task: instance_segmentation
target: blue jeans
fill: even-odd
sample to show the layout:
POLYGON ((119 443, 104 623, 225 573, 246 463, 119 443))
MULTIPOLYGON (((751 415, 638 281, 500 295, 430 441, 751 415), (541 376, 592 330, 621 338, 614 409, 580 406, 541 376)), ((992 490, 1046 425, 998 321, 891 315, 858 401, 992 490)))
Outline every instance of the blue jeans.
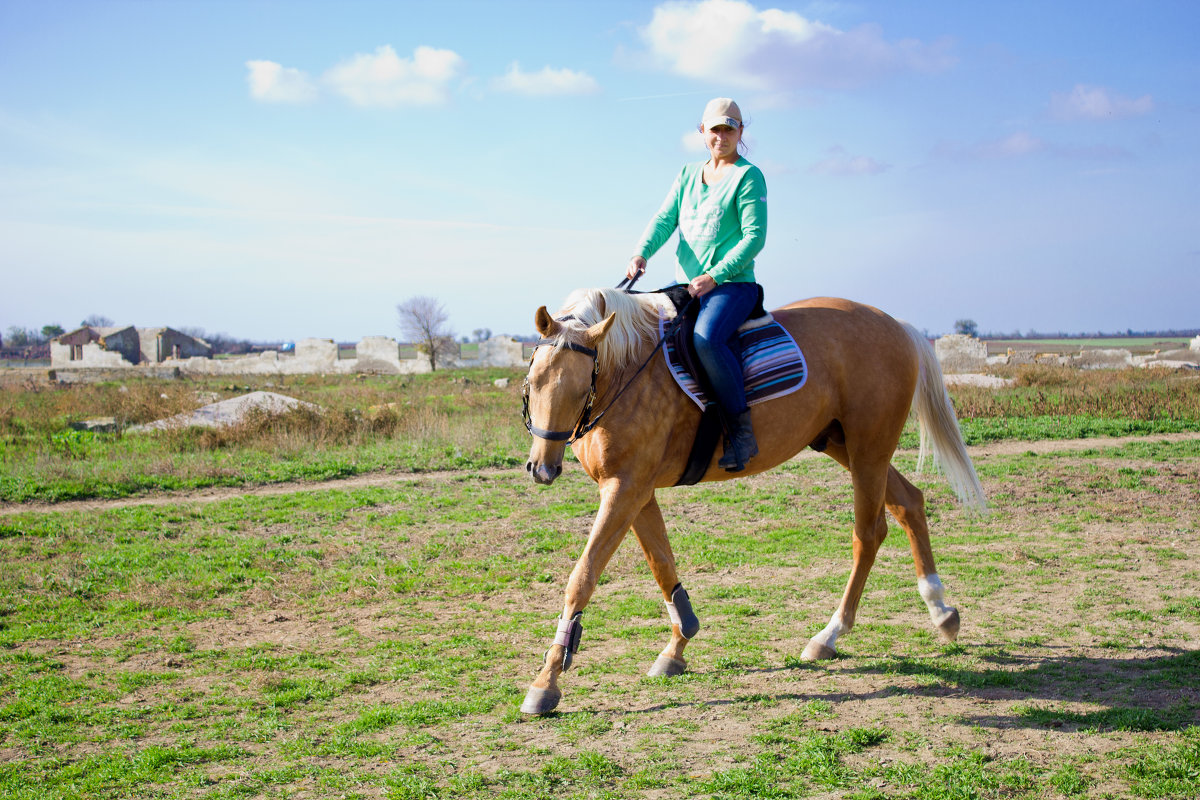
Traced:
POLYGON ((693 340, 697 355, 706 373, 718 402, 727 414, 736 415, 747 411, 743 373, 736 330, 746 321, 757 300, 757 287, 755 283, 735 282, 720 285, 700 299, 700 308, 694 331, 693 340))

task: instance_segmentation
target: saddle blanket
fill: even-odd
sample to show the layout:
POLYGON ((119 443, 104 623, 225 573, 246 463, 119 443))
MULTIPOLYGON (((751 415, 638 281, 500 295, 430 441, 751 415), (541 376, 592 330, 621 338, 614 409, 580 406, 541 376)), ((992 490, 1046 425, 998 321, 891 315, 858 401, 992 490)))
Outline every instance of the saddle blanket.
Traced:
MULTIPOLYGON (((801 388, 807 380, 807 368, 803 353, 788 331, 777 322, 773 321, 766 325, 739 331, 746 393, 748 405, 754 405, 789 394, 801 388)), ((710 402, 687 364, 688 360, 679 351, 673 336, 663 344, 667 362, 673 377, 683 392, 703 410, 710 402)), ((660 323, 660 336, 665 327, 665 321, 660 323)))

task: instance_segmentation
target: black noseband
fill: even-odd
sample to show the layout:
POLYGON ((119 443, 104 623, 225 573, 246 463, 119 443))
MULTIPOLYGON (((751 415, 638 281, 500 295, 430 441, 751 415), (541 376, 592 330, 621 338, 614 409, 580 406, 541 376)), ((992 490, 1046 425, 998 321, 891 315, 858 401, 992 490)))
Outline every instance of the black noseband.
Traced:
MULTIPOLYGON (((573 443, 591 430, 598 420, 590 420, 592 410, 596 396, 596 380, 599 370, 598 353, 595 349, 572 342, 565 342, 560 346, 592 358, 593 366, 590 390, 583 409, 573 429, 565 431, 555 431, 538 428, 532 424, 529 408, 529 400, 530 390, 528 376, 523 382, 523 415, 526 428, 531 435, 550 441, 567 441, 568 445, 573 443)), ((544 339, 539 345, 549 343, 544 339)))

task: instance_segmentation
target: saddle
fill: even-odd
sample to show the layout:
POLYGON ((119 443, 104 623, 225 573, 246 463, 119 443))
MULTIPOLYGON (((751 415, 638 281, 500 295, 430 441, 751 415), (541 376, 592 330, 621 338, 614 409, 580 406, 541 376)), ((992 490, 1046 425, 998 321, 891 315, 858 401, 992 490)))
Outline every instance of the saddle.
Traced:
MULTIPOLYGON (((702 478, 711 463, 718 442, 730 428, 719 405, 711 399, 714 395, 693 348, 693 334, 698 308, 688 293, 686 285, 674 285, 658 291, 670 299, 681 317, 673 332, 664 343, 664 354, 673 377, 683 392, 701 408, 702 414, 685 470, 675 485, 693 485, 702 478)), ((738 329, 738 350, 745 371, 747 403, 753 405, 796 391, 806 382, 807 370, 803 355, 791 336, 763 307, 764 291, 757 283, 758 299, 748 318, 738 329)))

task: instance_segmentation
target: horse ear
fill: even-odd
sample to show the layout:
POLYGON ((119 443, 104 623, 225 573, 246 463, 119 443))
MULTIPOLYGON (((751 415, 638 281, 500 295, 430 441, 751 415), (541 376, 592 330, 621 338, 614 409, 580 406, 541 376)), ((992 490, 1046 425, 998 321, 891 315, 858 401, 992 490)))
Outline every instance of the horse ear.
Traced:
POLYGON ((551 317, 545 306, 540 306, 535 315, 535 327, 539 334, 544 338, 550 338, 561 331, 562 325, 551 317))
POLYGON ((587 331, 587 336, 590 341, 597 343, 604 338, 611 328, 615 320, 616 315, 615 312, 609 314, 603 321, 592 326, 587 331))

